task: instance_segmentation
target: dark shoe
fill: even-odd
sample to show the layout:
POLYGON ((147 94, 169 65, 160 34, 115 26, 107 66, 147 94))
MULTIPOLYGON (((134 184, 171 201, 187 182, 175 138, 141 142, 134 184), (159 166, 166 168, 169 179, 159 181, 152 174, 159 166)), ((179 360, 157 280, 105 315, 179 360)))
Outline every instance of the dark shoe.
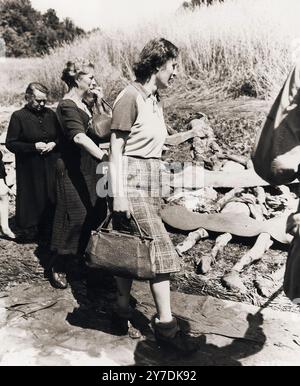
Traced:
POLYGON ((28 243, 37 241, 38 236, 38 232, 37 227, 34 226, 29 228, 24 229, 19 237, 19 239, 26 243, 26 242, 28 243))
POLYGON ((130 307, 128 310, 124 311, 117 307, 116 306, 112 312, 112 325, 114 332, 118 334, 119 335, 127 335, 132 339, 140 339, 142 336, 141 332, 136 328, 134 326, 132 323, 134 323, 133 318, 133 311, 130 307))
POLYGON ((187 354, 196 352, 198 349, 198 345, 191 341, 191 338, 183 334, 181 330, 175 317, 171 322, 167 323, 161 323, 156 317, 153 322, 153 326, 156 340, 159 346, 177 350, 183 353, 187 354))
POLYGON ((50 271, 50 282, 52 286, 58 289, 66 289, 68 286, 66 275, 65 273, 61 272, 56 272, 55 268, 53 266, 50 271))
POLYGON ((15 239, 16 242, 22 244, 32 244, 37 242, 37 236, 33 235, 29 235, 26 233, 27 234, 21 233, 23 234, 19 234, 15 239))

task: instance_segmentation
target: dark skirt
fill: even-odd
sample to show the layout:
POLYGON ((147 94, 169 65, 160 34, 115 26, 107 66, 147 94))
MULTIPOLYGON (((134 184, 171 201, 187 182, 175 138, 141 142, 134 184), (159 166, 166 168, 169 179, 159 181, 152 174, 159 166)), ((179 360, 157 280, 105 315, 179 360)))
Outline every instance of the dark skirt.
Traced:
POLYGON ((16 204, 16 224, 21 228, 28 228, 37 226, 49 222, 53 215, 55 203, 55 166, 59 156, 57 152, 53 151, 43 156, 37 153, 16 154, 16 181, 17 185, 16 204))
POLYGON ((155 254, 156 268, 156 272, 159 274, 179 272, 181 267, 180 259, 167 232, 159 214, 161 206, 161 184, 160 159, 141 159, 123 156, 123 178, 124 188, 128 198, 131 211, 142 228, 153 238, 155 254))
POLYGON ((52 236, 51 250, 61 255, 80 255, 84 253, 87 244, 90 236, 91 230, 96 229, 106 217, 106 200, 97 197, 96 190, 97 177, 96 173, 87 174, 83 174, 79 169, 77 173, 70 173, 66 168, 62 158, 57 161, 57 203, 55 213, 52 236))

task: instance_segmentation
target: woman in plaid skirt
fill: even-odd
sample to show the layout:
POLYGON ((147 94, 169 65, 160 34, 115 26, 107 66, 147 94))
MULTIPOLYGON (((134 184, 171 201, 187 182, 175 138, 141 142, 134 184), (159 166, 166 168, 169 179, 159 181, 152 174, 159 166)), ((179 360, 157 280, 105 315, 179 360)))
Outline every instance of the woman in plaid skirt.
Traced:
MULTIPOLYGON (((177 73, 177 66, 178 48, 165 39, 153 39, 145 46, 140 55, 139 60, 134 67, 136 81, 125 88, 116 99, 113 110, 110 161, 112 166, 110 170, 114 217, 120 219, 130 219, 132 213, 140 225, 153 239, 155 252, 156 270, 156 278, 150 281, 150 286, 157 310, 157 314, 153 321, 156 338, 161 342, 169 343, 183 349, 183 340, 176 320, 172 315, 171 310, 169 274, 180 271, 180 260, 159 215, 160 193, 160 160, 167 133, 158 91, 166 88, 170 85, 177 73)), ((116 278, 118 290, 115 318, 118 322, 119 327, 127 334, 128 324, 132 314, 129 303, 132 279, 116 278)))

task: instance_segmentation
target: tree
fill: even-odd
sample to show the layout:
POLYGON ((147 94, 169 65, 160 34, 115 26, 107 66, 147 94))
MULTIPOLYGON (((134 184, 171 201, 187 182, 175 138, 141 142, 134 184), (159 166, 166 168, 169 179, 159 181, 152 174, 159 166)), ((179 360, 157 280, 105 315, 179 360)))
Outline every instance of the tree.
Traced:
POLYGON ((28 34, 25 33, 23 37, 21 38, 15 30, 9 27, 7 28, 6 28, 2 35, 3 38, 5 42, 6 48, 6 56, 10 57, 15 56, 13 57, 30 56, 32 52, 31 42, 29 38, 28 40, 28 34))
POLYGON ((3 38, 0 38, 0 59, 6 56, 6 46, 5 42, 3 38))
POLYGON ((188 1, 184 1, 183 5, 182 3, 183 8, 188 9, 194 9, 201 6, 205 5, 208 6, 212 5, 217 2, 224 2, 224 0, 192 0, 188 1))
POLYGON ((6 55, 15 57, 34 56, 39 56, 47 53, 58 44, 67 41, 72 41, 78 36, 85 35, 84 31, 76 26, 70 18, 60 21, 54 9, 49 9, 43 14, 33 8, 31 4, 30 0, 0 0, 0 37, 4 39, 6 47, 6 55))
POLYGON ((48 9, 44 15, 43 14, 42 18, 46 26, 52 29, 55 29, 59 27, 60 21, 57 15, 56 16, 56 11, 53 9, 48 9))

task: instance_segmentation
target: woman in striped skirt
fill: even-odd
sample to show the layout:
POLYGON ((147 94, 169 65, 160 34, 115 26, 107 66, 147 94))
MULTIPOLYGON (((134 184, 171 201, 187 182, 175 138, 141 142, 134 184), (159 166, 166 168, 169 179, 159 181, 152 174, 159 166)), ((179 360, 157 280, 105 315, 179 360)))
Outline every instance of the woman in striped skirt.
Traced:
POLYGON ((90 110, 83 100, 87 93, 92 93, 96 95, 97 103, 101 103, 102 97, 100 90, 94 88, 94 66, 89 63, 83 63, 79 66, 72 62, 68 62, 62 78, 70 89, 60 102, 57 108, 57 115, 61 124, 60 143, 61 156, 57 163, 57 203, 54 220, 51 249, 56 255, 56 259, 51 271, 51 281, 54 286, 63 289, 67 287, 66 275, 65 256, 72 255, 81 256, 84 252, 92 229, 96 228, 106 216, 106 200, 97 197, 96 191, 97 177, 96 171, 97 166, 104 156, 104 152, 94 142, 89 131, 92 115, 90 110))

